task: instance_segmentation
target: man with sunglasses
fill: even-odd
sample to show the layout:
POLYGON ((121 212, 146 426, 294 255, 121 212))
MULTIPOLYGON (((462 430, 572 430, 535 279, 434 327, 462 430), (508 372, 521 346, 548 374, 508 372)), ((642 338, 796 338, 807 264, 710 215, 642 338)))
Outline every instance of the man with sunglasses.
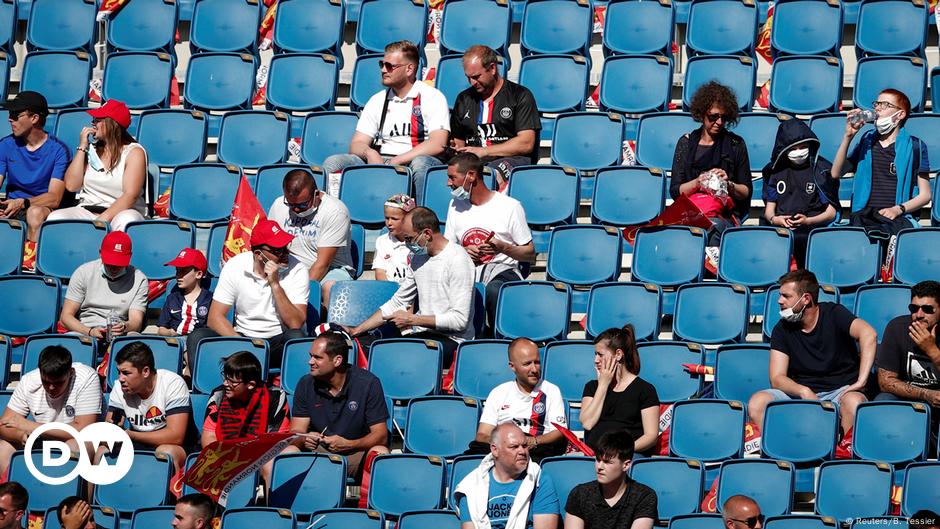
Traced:
POLYGON ((423 82, 417 82, 416 76, 420 68, 418 47, 408 41, 397 41, 386 46, 383 59, 379 63, 382 85, 386 88, 372 96, 363 108, 347 154, 339 154, 328 157, 322 165, 327 174, 338 172, 351 165, 378 164, 410 167, 417 203, 423 203, 424 186, 427 170, 432 166, 442 164, 441 158, 445 151, 450 131, 448 102, 439 90, 423 82))
POLYGON ((759 506, 754 500, 747 496, 743 495, 735 495, 726 500, 722 507, 722 515, 725 529, 759 529, 763 528, 764 518, 759 506))
POLYGON ((284 342, 305 336, 304 328, 309 292, 308 268, 290 254, 289 247, 294 238, 273 220, 266 219, 258 222, 252 231, 250 241, 251 251, 239 254, 229 259, 222 269, 209 311, 207 328, 196 329, 187 338, 187 354, 191 366, 195 366, 194 360, 198 344, 204 338, 215 336, 242 336, 267 339, 270 347, 270 365, 280 366, 284 342), (234 305, 234 326, 227 316, 234 305))
POLYGON ((14 481, 9 481, 0 485, 0 529, 17 529, 23 526, 23 516, 28 517, 27 507, 29 499, 29 494, 25 487, 14 481))

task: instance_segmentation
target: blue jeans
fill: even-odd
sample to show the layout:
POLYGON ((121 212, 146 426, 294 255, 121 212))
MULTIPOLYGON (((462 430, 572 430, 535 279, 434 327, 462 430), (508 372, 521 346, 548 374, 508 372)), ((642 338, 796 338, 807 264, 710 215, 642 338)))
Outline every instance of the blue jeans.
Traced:
MULTIPOLYGON (((443 165, 443 162, 436 157, 424 155, 420 155, 411 160, 409 166, 412 173, 412 186, 414 191, 410 193, 415 199, 417 204, 423 204, 426 175, 429 168, 439 165, 443 165)), ((323 164, 323 169, 326 174, 336 172, 340 172, 347 167, 358 165, 365 165, 366 163, 363 159, 356 155, 348 154, 336 154, 328 157, 323 164)), ((392 157, 383 157, 387 160, 392 157)))

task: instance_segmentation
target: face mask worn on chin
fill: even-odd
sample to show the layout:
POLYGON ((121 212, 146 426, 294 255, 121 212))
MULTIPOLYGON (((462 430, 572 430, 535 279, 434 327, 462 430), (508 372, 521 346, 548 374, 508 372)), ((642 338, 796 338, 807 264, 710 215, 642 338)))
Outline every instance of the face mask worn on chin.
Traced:
POLYGON ((779 311, 780 319, 787 322, 791 323, 795 323, 800 321, 805 310, 806 306, 799 310, 799 312, 794 311, 794 307, 799 303, 799 299, 792 307, 788 307, 779 311))
POLYGON ((462 185, 451 190, 451 195, 453 199, 460 200, 469 200, 473 185, 471 182, 470 189, 464 189, 462 185))
POLYGON ((788 153, 788 157, 791 162, 792 163, 797 166, 802 166, 807 162, 809 155, 809 147, 804 147, 802 148, 797 148, 791 149, 788 153))
POLYGON ((875 125, 878 133, 881 135, 886 135, 895 129, 898 123, 893 119, 901 112, 899 110, 892 115, 879 118, 875 121, 875 125))

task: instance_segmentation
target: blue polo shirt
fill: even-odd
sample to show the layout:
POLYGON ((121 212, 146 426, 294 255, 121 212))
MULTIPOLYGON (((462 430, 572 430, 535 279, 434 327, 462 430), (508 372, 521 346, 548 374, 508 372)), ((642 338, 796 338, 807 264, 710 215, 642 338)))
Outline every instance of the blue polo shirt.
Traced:
POLYGON ((370 372, 354 366, 349 366, 344 386, 336 396, 331 395, 327 384, 319 382, 309 374, 302 377, 296 387, 292 410, 292 417, 305 417, 310 419, 309 432, 321 432, 327 427, 325 435, 337 435, 352 440, 359 439, 367 435, 371 425, 385 422, 389 415, 381 383, 377 377, 370 372))
POLYGON ((70 149, 59 139, 49 133, 47 140, 35 151, 31 152, 27 149, 25 141, 10 135, 0 139, 0 175, 5 177, 8 198, 31 198, 47 192, 51 178, 62 180, 71 159, 70 149))

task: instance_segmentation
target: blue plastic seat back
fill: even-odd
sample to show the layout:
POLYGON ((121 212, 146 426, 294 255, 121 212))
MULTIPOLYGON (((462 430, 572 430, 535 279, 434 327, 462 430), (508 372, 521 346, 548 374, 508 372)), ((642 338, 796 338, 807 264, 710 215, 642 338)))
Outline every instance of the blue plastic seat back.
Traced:
POLYGON ((20 273, 23 256, 21 251, 14 251, 23 247, 26 239, 26 224, 20 221, 9 219, 4 219, 0 224, 0 243, 5 248, 14 249, 5 253, 0 259, 0 275, 12 275, 20 273))
POLYGON ((684 368, 683 364, 701 365, 705 363, 703 349, 700 345, 692 343, 669 341, 665 342, 653 341, 638 344, 637 348, 640 358, 640 363, 643 367, 643 379, 655 386, 660 402, 668 403, 691 398, 700 393, 702 386, 702 378, 697 374, 691 374, 684 368))
MULTIPOLYGON (((10 381, 10 377, 12 365, 11 346, 11 341, 6 337, 0 336, 0 367, 4 370, 0 377, 0 384, 2 384, 0 391, 4 391, 10 381)), ((4 410, 10 398, 4 398, 1 403, 4 410)), ((21 362, 21 375, 28 372, 22 367, 26 365, 21 362)), ((38 352, 33 356, 38 358, 38 352)), ((34 362, 34 369, 37 362, 34 362)))
POLYGON ((174 66, 171 56, 164 52, 117 52, 109 55, 105 69, 102 88, 102 100, 116 99, 123 102, 131 109, 146 109, 167 107, 169 104, 171 80, 174 74, 173 70, 174 66))
MULTIPOLYGON (((256 472, 237 483, 230 491, 227 498, 226 508, 231 509, 246 507, 252 504, 254 500, 255 492, 258 482, 258 473, 256 472)), ((199 413, 204 414, 206 410, 207 402, 203 402, 198 396, 193 396, 192 401, 195 415, 196 411, 197 399, 201 405, 199 413)), ((188 454, 185 465, 187 471, 192 467, 198 457, 198 453, 188 454)), ((183 495, 198 492, 186 483, 183 484, 183 495)), ((203 416, 203 420, 196 423, 201 430, 204 420, 203 416)))
POLYGON ((638 164, 648 167, 654 167, 670 171, 675 152, 675 147, 680 137, 699 127, 689 113, 658 113, 644 114, 640 119, 637 131, 636 156, 638 164))
POLYGON ((742 449, 745 415, 743 403, 736 401, 704 399, 680 401, 674 404, 670 439, 670 453, 679 457, 699 459, 705 462, 711 462, 740 457, 742 449))
POLYGON ((525 211, 526 221, 531 225, 544 225, 575 224, 577 219, 579 182, 578 172, 568 167, 538 165, 517 167, 513 170, 507 194, 520 201, 525 211))
POLYGON ((841 287, 853 287, 874 281, 878 273, 881 261, 880 248, 877 243, 870 240, 862 228, 818 228, 811 232, 808 244, 806 261, 808 269, 816 274, 819 283, 841 287))
POLYGON ((221 520, 228 529, 251 529, 261 527, 268 529, 294 529, 296 522, 294 513, 287 509, 281 509, 261 507, 249 507, 235 509, 229 508, 224 511, 221 520))
POLYGON ((447 185, 447 166, 434 166, 427 171, 424 190, 424 200, 422 205, 430 209, 435 213, 442 224, 446 221, 449 207, 452 198, 450 189, 447 185))
POLYGON ((940 478, 940 463, 934 462, 921 462, 908 465, 905 472, 903 486, 903 494, 901 504, 901 512, 909 516, 921 510, 926 509, 936 511, 940 505, 940 489, 932 485, 940 478))
POLYGON ((861 459, 891 463, 897 465, 914 461, 922 461, 927 457, 930 419, 930 410, 925 404, 918 402, 895 402, 876 401, 859 404, 856 415, 853 442, 853 451, 856 457, 861 459))
POLYGON ((342 508, 338 509, 330 509, 315 511, 311 517, 313 521, 309 529, 332 529, 338 527, 348 529, 385 529, 385 520, 384 516, 381 512, 373 510, 342 508))
POLYGON ((899 90, 906 94, 910 100, 912 112, 923 112, 926 101, 927 73, 927 64, 923 59, 916 57, 867 57, 859 60, 856 70, 856 78, 853 95, 853 102, 856 107, 869 108, 878 97, 881 91, 890 88, 899 90))
POLYGON ((913 55, 923 57, 927 37, 928 5, 906 1, 896 0, 863 0, 859 7, 855 39, 856 54, 860 55, 913 55))
POLYGON ((574 340, 553 342, 546 345, 543 372, 543 378, 558 386, 563 397, 566 401, 575 402, 581 402, 584 386, 590 381, 596 379, 596 372, 593 364, 594 354, 594 346, 590 341, 574 340))
POLYGON ((615 0, 609 2, 606 10, 603 37, 604 51, 610 54, 623 54, 627 55, 655 53, 670 56, 675 26, 675 15, 672 3, 658 2, 648 2, 633 0, 615 0))
POLYGON ((381 72, 378 65, 380 61, 384 60, 384 54, 378 53, 360 54, 355 60, 350 88, 350 109, 355 112, 360 111, 366 104, 370 98, 378 92, 387 90, 381 83, 381 72))
MULTIPOLYGON (((791 118, 783 114, 775 114, 764 112, 747 112, 740 115, 740 121, 733 131, 744 139, 747 146, 751 172, 760 173, 765 165, 770 162, 779 124, 791 118)), ((760 193, 754 193, 754 199, 760 197, 760 193)))
POLYGON ((4 299, 5 307, 0 314, 0 334, 12 336, 28 336, 48 332, 54 329, 57 323, 61 296, 61 288, 59 280, 53 277, 6 276, 0 278, 0 299, 4 299))
POLYGON ((2 0, 0 3, 0 50, 7 54, 10 62, 15 64, 16 58, 13 52, 17 28, 18 16, 17 0, 2 0))
POLYGON ((676 338, 700 343, 711 344, 733 342, 743 342, 747 331, 749 295, 747 288, 737 284, 719 283, 684 285, 677 290, 673 328, 676 338))
POLYGON ((722 529, 725 527, 722 517, 716 514, 689 514, 673 517, 669 522, 668 529, 722 529))
POLYGON ((304 453, 281 454, 273 460, 269 506, 290 510, 300 516, 308 516, 317 510, 341 507, 345 499, 345 490, 347 463, 344 457, 332 454, 304 453))
MULTIPOLYGON (((178 374, 182 373, 182 356, 185 349, 185 339, 150 335, 118 336, 112 344, 108 370, 107 385, 110 389, 115 385, 119 375, 116 360, 117 354, 130 343, 139 341, 145 343, 153 353, 155 366, 158 369, 164 369, 178 374)), ((197 425, 202 426, 201 422, 197 425)))
POLYGON ((439 42, 442 56, 446 53, 462 53, 471 46, 480 44, 488 46, 504 57, 509 57, 508 50, 512 20, 512 13, 508 2, 501 2, 494 0, 458 0, 445 3, 442 16, 439 42))
POLYGON ((456 394, 484 401, 488 396, 491 390, 500 384, 512 380, 514 376, 507 366, 508 358, 508 340, 474 340, 463 342, 458 346, 454 382, 454 390, 456 394))
MULTIPOLYGON (((32 0, 29 15, 26 38, 28 49, 57 50, 81 50, 92 53, 92 47, 97 40, 97 27, 96 18, 98 6, 96 0, 32 0)), ((83 87, 87 90, 87 85, 83 87)))
MULTIPOLYGON (((909 116, 904 126, 909 133, 927 144, 928 152, 940 152, 940 115, 932 113, 926 113, 922 114, 914 114, 909 116)), ((928 160, 930 172, 934 173, 940 170, 940 160, 928 160)))
POLYGON ((397 529, 460 529, 461 525, 460 519, 455 511, 445 510, 427 510, 423 511, 415 511, 403 513, 397 524, 397 529))
POLYGON ((837 57, 841 41, 843 18, 841 3, 818 2, 813 0, 783 0, 775 4, 771 34, 771 51, 776 56, 781 54, 792 55, 828 55, 837 57))
POLYGON ((769 104, 772 111, 803 115, 837 111, 841 99, 842 81, 842 61, 836 57, 814 56, 801 56, 799 57, 781 57, 774 61, 771 79, 769 104))
POLYGON ((940 229, 934 228, 904 229, 898 236, 895 255, 893 276, 894 281, 913 285, 919 282, 935 277, 936 266, 940 263, 940 229))
POLYGON ((325 190, 325 177, 322 171, 314 167, 295 164, 283 163, 263 166, 258 169, 257 182, 254 187, 255 193, 259 203, 265 211, 269 211, 275 201, 283 196, 283 180, 288 172, 295 169, 302 169, 312 174, 318 189, 325 190))
POLYGON ((719 484, 717 494, 717 505, 722 506, 732 496, 742 494, 751 498, 761 506, 761 513, 766 516, 787 514, 791 511, 795 477, 794 467, 790 462, 763 459, 723 461, 719 474, 719 484))
POLYGON ((853 314, 870 324, 878 334, 879 342, 884 338, 884 332, 887 325, 892 319, 907 312, 907 307, 911 300, 911 290, 909 285, 885 284, 877 284, 861 286, 856 293, 853 314))
POLYGON ((570 55, 536 55, 523 58, 518 82, 531 91, 536 102, 539 111, 543 113, 554 113, 584 110, 587 96, 589 69, 588 61, 583 57, 570 55))
POLYGON ((222 121, 218 147, 218 156, 220 161, 242 167, 255 168, 284 161, 286 155, 290 129, 289 115, 281 112, 259 111, 228 112, 222 121))
MULTIPOLYGON (((73 363, 80 363, 95 369, 97 363, 96 354, 96 345, 94 340, 87 335, 67 334, 42 334, 28 337, 24 346, 21 373, 25 374, 37 368, 40 354, 45 347, 58 346, 64 347, 70 351, 73 363)), ((5 339, 0 344, 0 348, 4 347, 5 339)))
POLYGON ((401 338, 379 340, 373 343, 370 349, 369 370, 382 381, 383 391, 386 396, 398 400, 405 400, 437 393, 440 389, 442 354, 441 345, 435 341, 401 338))
MULTIPOLYGON (((25 459, 24 451, 15 451, 11 458, 8 471, 8 480, 17 482, 29 491, 29 501, 28 508, 30 512, 40 513, 57 506, 64 499, 69 496, 81 494, 80 480, 73 479, 63 485, 50 485, 39 480, 28 468, 25 459)), ((38 471, 50 478, 64 477, 74 470, 78 464, 78 458, 67 459, 62 466, 43 465, 41 451, 37 450, 32 453, 32 459, 38 471)))
POLYGON ((686 283, 699 281, 702 276, 705 242, 705 233, 703 229, 677 226, 669 226, 658 228, 645 228, 638 231, 634 245, 634 254, 632 270, 632 277, 634 281, 648 282, 663 286, 676 286, 686 283))
POLYGON ((774 401, 767 406, 761 431, 762 435, 761 451, 765 457, 790 461, 796 463, 815 462, 829 458, 833 454, 838 427, 837 410, 833 403, 817 401, 774 401))
POLYGON ((385 47, 388 43, 404 40, 412 42, 423 52, 428 26, 428 10, 423 0, 400 1, 396 0, 363 0, 360 6, 356 35, 357 52, 383 53, 385 47))
POLYGON ((221 370, 224 359, 237 352, 248 351, 257 357, 261 365, 263 378, 267 373, 269 348, 266 340, 243 337, 211 337, 200 341, 194 356, 194 360, 192 384, 194 392, 210 394, 214 388, 222 384, 222 377, 221 370))
POLYGON ((331 290, 327 313, 329 322, 349 326, 355 326, 366 320, 370 316, 392 297, 397 290, 399 284, 389 281, 337 281, 331 290))
POLYGON ((206 144, 208 133, 208 119, 201 111, 170 110, 155 110, 141 113, 137 138, 147 151, 148 162, 163 167, 173 167, 184 164, 202 162, 206 155, 206 144))
POLYGON ((535 0, 525 2, 522 18, 520 40, 523 55, 538 54, 577 54, 587 57, 590 45, 593 20, 593 12, 589 0, 535 0))
POLYGON ((254 94, 257 59, 250 54, 226 53, 198 53, 191 56, 187 70, 183 97, 187 107, 203 110, 222 110, 249 109, 254 94))
POLYGON ((299 53, 330 53, 342 61, 340 50, 343 42, 343 31, 345 20, 345 6, 343 0, 285 0, 279 2, 275 18, 273 36, 273 45, 276 53, 286 52, 299 53))
POLYGON ((430 396, 413 399, 409 402, 406 428, 404 434, 404 448, 408 452, 452 458, 463 453, 469 444, 475 437, 481 409, 479 401, 468 397, 440 396, 430 396))
POLYGON ((768 517, 763 526, 766 529, 826 529, 835 528, 839 526, 835 519, 812 515, 783 515, 779 516, 768 517))
POLYGON ((789 271, 792 242, 790 230, 769 227, 748 226, 729 229, 722 233, 721 250, 719 257, 719 276, 722 280, 751 287, 767 287, 776 283, 779 278, 789 271))
POLYGON ((131 512, 140 507, 155 507, 167 503, 168 488, 173 469, 172 459, 166 453, 143 450, 134 450, 133 471, 127 474, 117 482, 107 485, 100 485, 95 487, 94 494, 95 503, 101 505, 108 505, 121 512, 131 512))
POLYGON ((755 3, 741 0, 693 0, 690 7, 688 24, 687 45, 691 54, 701 54, 720 55, 741 54, 752 55, 757 33, 758 11, 755 3))
POLYGON ((315 338, 298 338, 287 341, 284 345, 280 375, 281 387, 287 393, 293 395, 298 383, 302 377, 310 373, 309 358, 310 360, 309 352, 315 338))
POLYGON ((62 280, 68 280, 76 269, 86 262, 99 258, 99 249, 104 236, 110 231, 110 227, 107 223, 100 221, 70 220, 54 220, 44 222, 40 230, 40 235, 37 247, 37 257, 36 262, 37 270, 46 275, 56 277, 62 280))
POLYGON ((623 118, 618 114, 610 113, 584 112, 582 113, 563 113, 556 118, 553 134, 551 158, 553 163, 581 170, 594 170, 604 167, 618 164, 621 158, 623 134, 623 118))
POLYGON ((592 223, 625 226, 643 224, 659 215, 664 208, 666 191, 666 176, 661 170, 638 167, 623 166, 598 169, 595 177, 594 192, 591 208, 592 223))
POLYGON ((447 488, 449 492, 447 502, 447 506, 455 510, 457 506, 454 496, 457 487, 462 480, 471 472, 478 467, 484 456, 482 455, 462 455, 455 458, 448 469, 447 488))
POLYGON ((747 402, 754 393, 761 390, 770 388, 769 372, 770 350, 768 344, 731 344, 720 346, 717 353, 717 362, 715 376, 715 394, 717 398, 747 402))
MULTIPOLYGON (((754 97, 757 67, 752 57, 727 55, 719 56, 710 56, 706 55, 690 58, 687 65, 683 90, 683 109, 688 111, 692 97, 698 88, 705 83, 713 80, 718 81, 732 89, 737 99, 739 108, 744 111, 749 111, 754 103, 754 97)), ((740 123, 734 132, 739 133, 740 123)), ((748 143, 749 151, 750 155, 750 143, 748 143)))
POLYGON ((90 55, 83 51, 35 51, 27 54, 24 62, 20 86, 20 91, 35 91, 43 94, 50 109, 56 109, 85 106, 88 100, 88 84, 91 78, 92 61, 90 55))
POLYGON ((369 507, 391 516, 397 516, 404 512, 416 510, 435 509, 441 506, 446 472, 446 463, 441 457, 412 454, 390 454, 376 457, 373 461, 368 501, 369 507))
MULTIPOLYGON (((820 141, 818 154, 828 160, 833 160, 845 130, 846 113, 832 113, 813 116, 810 120, 810 128, 820 141)), ((865 132, 873 129, 873 124, 866 124, 854 137, 849 149, 854 149, 865 132)), ((849 180, 842 183, 840 193, 845 187, 850 194, 853 180, 849 180)), ((866 108, 870 105, 866 104, 866 108)))
POLYGON ((335 55, 304 54, 293 53, 285 55, 277 55, 273 57, 270 65, 268 83, 266 94, 268 107, 274 109, 288 112, 293 111, 313 111, 332 110, 335 104, 339 66, 335 55))
POLYGON ((257 53, 257 34, 263 13, 262 3, 251 0, 196 0, 194 7, 190 29, 190 47, 193 52, 207 51, 212 52, 238 52, 257 53))
POLYGON ((673 67, 671 59, 661 55, 610 56, 604 62, 601 77, 599 103, 601 110, 625 113, 641 113, 667 110, 671 97, 673 67))
POLYGON ((527 337, 537 342, 562 339, 567 335, 570 317, 571 291, 569 286, 563 283, 518 281, 505 283, 500 287, 495 324, 495 332, 498 337, 506 338, 527 337))
POLYGON ((888 512, 890 494, 893 481, 893 470, 889 464, 883 463, 856 461, 827 461, 822 464, 819 470, 815 509, 817 513, 826 516, 831 516, 839 520, 880 516, 884 515, 888 512))
POLYGON ((650 487, 656 492, 658 513, 660 520, 667 520, 674 516, 693 513, 698 510, 703 491, 704 470, 700 462, 692 459, 670 458, 639 458, 633 462, 630 471, 630 477, 634 480, 650 487))
POLYGON ((400 166, 396 167, 385 165, 362 165, 346 167, 343 171, 340 185, 339 198, 348 208, 351 222, 362 224, 367 227, 376 228, 384 224, 384 203, 388 197, 398 193, 410 193, 411 183, 410 169, 400 166))
MULTIPOLYGON (((457 97, 460 92, 470 87, 469 82, 464 74, 462 60, 464 55, 460 54, 452 54, 440 57, 435 76, 435 87, 445 95, 449 107, 453 108, 457 97)), ((497 69, 501 76, 505 77, 507 65, 507 61, 503 57, 497 56, 497 69)), ((477 1, 489 2, 493 0, 474 0, 477 1)), ((460 1, 461 4, 468 3, 465 1, 460 1)), ((454 3, 444 5, 454 5, 454 3)))
POLYGON ((176 274, 176 268, 165 264, 174 259, 181 249, 195 247, 195 227, 188 222, 164 220, 146 220, 129 223, 126 227, 126 231, 133 241, 133 250, 131 264, 144 273, 148 280, 161 280, 173 278, 176 274))
POLYGON ((107 27, 107 38, 108 44, 111 49, 123 51, 161 51, 169 53, 173 52, 175 35, 177 27, 179 10, 178 2, 167 2, 163 0, 143 0, 125 4, 116 15, 109 17, 107 27))
POLYGON ((176 167, 172 177, 169 209, 172 217, 197 222, 212 222, 226 219, 230 216, 241 177, 241 172, 237 166, 221 164, 187 164, 176 167))
POLYGON ((173 522, 174 516, 174 506, 165 506, 163 507, 153 507, 141 508, 134 511, 131 520, 130 529, 145 529, 153 527, 165 527, 173 522))
MULTIPOLYGON (((6 52, 0 52, 0 80, 3 84, 0 87, 0 96, 7 97, 9 86, 7 86, 10 79, 10 73, 11 67, 15 61, 12 54, 6 54, 6 52)), ((2 23, 1 19, 0 23, 2 23)))
POLYGON ((541 463, 542 471, 551 477, 556 493, 559 498, 563 497, 567 498, 572 490, 579 484, 596 480, 595 467, 595 461, 593 457, 573 456, 556 456, 543 459, 541 463))
POLYGON ((312 112, 305 117, 303 130, 301 159, 306 163, 320 166, 329 155, 346 153, 358 120, 357 114, 351 112, 312 112))
POLYGON ((659 334, 662 311, 662 291, 657 285, 634 282, 608 282, 593 285, 589 294, 585 332, 587 337, 595 337, 608 328, 618 328, 628 323, 634 325, 634 334, 637 340, 651 340, 656 338, 659 334))
POLYGON ((206 254, 208 267, 209 276, 217 278, 221 272, 222 264, 222 254, 228 228, 228 222, 224 221, 213 224, 209 231, 208 242, 208 249, 206 254))

